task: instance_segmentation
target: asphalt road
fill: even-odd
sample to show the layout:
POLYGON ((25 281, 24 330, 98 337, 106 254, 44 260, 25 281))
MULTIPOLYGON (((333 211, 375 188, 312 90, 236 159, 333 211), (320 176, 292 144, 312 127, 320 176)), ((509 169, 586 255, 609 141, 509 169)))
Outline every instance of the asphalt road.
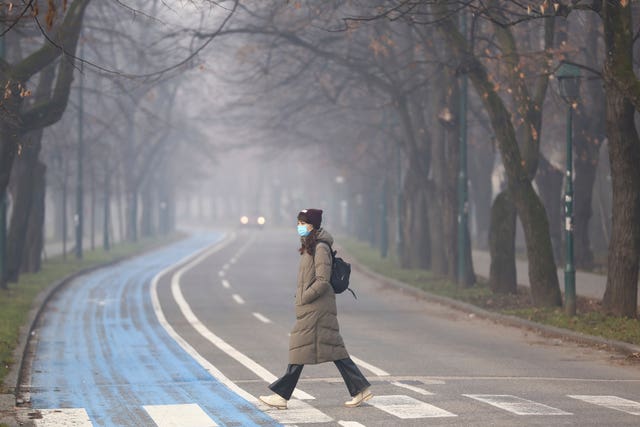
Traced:
POLYGON ((360 408, 348 409, 342 403, 350 397, 333 363, 305 367, 298 388, 286 411, 270 410, 257 403, 257 395, 270 393, 266 385, 283 373, 287 363, 288 333, 294 321, 293 309, 298 257, 295 229, 288 233, 268 229, 204 234, 171 247, 80 278, 59 292, 47 307, 37 332, 38 344, 29 381, 32 406, 42 414, 36 425, 59 426, 210 426, 221 425, 388 426, 563 426, 640 426, 640 369, 603 350, 580 346, 487 321, 403 293, 354 272, 351 281, 359 297, 356 301, 349 293, 337 296, 341 332, 351 356, 370 380, 375 397, 360 408))

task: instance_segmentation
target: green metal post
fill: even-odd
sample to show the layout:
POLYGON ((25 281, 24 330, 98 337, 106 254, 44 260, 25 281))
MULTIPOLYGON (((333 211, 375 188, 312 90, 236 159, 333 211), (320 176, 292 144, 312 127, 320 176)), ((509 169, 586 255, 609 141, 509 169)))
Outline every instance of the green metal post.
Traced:
POLYGON ((573 133, 572 124, 573 106, 570 104, 568 108, 566 136, 566 166, 565 189, 565 228, 566 250, 566 262, 564 275, 565 285, 565 311, 567 315, 574 316, 576 312, 575 266, 574 264, 573 237, 573 185, 572 181, 573 171, 572 146, 573 133))
MULTIPOLYGON (((462 285, 466 285, 466 272, 467 268, 466 261, 466 255, 468 248, 467 234, 468 214, 467 151, 467 108, 468 78, 466 74, 462 74, 460 83, 459 122, 459 162, 458 185, 458 245, 457 282, 462 285)), ((460 27, 462 35, 467 38, 467 14, 463 11, 461 15, 460 27)))
MULTIPOLYGON (((6 190, 2 190, 0 193, 0 287, 6 286, 5 280, 6 276, 6 259, 7 233, 7 213, 6 190)), ((0 59, 4 59, 5 53, 5 38, 0 36, 0 59)))
POLYGON ((397 172, 397 217, 396 244, 396 248, 398 260, 401 264, 403 256, 403 232, 402 209, 403 202, 402 185, 402 171, 401 152, 400 145, 396 144, 397 172))
MULTIPOLYGON (((75 218, 76 234, 76 242, 75 255, 77 259, 82 259, 83 255, 83 150, 84 143, 83 138, 83 66, 81 62, 80 68, 79 85, 79 90, 78 94, 79 100, 78 125, 77 169, 77 181, 76 204, 76 214, 75 218)), ((83 57, 83 48, 81 43, 80 59, 83 57)))
POLYGON ((386 258, 388 255, 388 232, 387 203, 389 180, 388 175, 386 172, 385 175, 383 185, 383 189, 381 201, 381 213, 380 246, 380 253, 382 258, 386 258))

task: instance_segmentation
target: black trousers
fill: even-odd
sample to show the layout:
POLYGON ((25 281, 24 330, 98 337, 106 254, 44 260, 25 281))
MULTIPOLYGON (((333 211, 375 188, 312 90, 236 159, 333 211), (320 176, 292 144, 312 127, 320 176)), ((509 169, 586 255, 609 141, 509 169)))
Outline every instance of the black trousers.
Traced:
MULTIPOLYGON (((355 364, 350 358, 333 361, 340 373, 346 385, 350 395, 354 396, 366 388, 370 386, 370 384, 355 364)), ((269 386, 272 391, 284 398, 289 400, 295 388, 301 374, 304 365, 293 364, 289 364, 284 375, 269 386)))

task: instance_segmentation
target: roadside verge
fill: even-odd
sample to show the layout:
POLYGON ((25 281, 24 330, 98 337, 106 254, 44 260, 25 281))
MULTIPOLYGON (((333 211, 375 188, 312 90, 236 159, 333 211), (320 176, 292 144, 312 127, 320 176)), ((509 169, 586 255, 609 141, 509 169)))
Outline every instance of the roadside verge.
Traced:
MULTIPOLYGON (((482 318, 487 319, 507 325, 530 330, 548 336, 592 346, 610 349, 620 353, 629 358, 640 358, 640 346, 620 341, 612 340, 539 323, 530 321, 519 317, 490 311, 471 304, 448 297, 435 294, 400 281, 380 274, 374 271, 357 261, 355 257, 350 256, 349 261, 355 270, 382 284, 394 287, 400 291, 415 297, 438 303, 482 318)), ((344 248, 344 252, 349 252, 344 248)))

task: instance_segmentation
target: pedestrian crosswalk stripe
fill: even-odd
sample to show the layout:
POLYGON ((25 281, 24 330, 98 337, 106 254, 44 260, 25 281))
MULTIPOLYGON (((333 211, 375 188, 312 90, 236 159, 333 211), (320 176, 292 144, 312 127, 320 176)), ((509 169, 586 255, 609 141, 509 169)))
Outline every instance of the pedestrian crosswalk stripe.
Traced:
POLYGON ((174 404, 170 405, 147 405, 143 407, 158 427, 216 427, 218 426, 203 410, 198 404, 174 404))
POLYGON ((373 396, 367 403, 385 412, 402 419, 428 418, 443 417, 453 417, 458 416, 447 411, 405 395, 387 395, 385 396, 373 396))
POLYGON ((42 409, 38 410, 43 418, 39 419, 35 419, 35 425, 38 427, 92 427, 93 425, 85 409, 83 408, 65 408, 61 409, 42 409))
POLYGON ((354 421, 342 421, 342 420, 337 423, 342 427, 366 427, 362 424, 354 421))
POLYGON ((624 412, 633 415, 640 415, 640 403, 615 396, 599 395, 567 395, 569 397, 593 404, 624 412))
POLYGON ((571 413, 539 403, 511 395, 506 395, 464 394, 464 396, 483 402, 518 415, 572 415, 571 413))
POLYGON ((330 422, 334 419, 314 407, 298 399, 292 399, 288 401, 287 410, 270 409, 265 412, 282 424, 296 424, 315 423, 330 422))

